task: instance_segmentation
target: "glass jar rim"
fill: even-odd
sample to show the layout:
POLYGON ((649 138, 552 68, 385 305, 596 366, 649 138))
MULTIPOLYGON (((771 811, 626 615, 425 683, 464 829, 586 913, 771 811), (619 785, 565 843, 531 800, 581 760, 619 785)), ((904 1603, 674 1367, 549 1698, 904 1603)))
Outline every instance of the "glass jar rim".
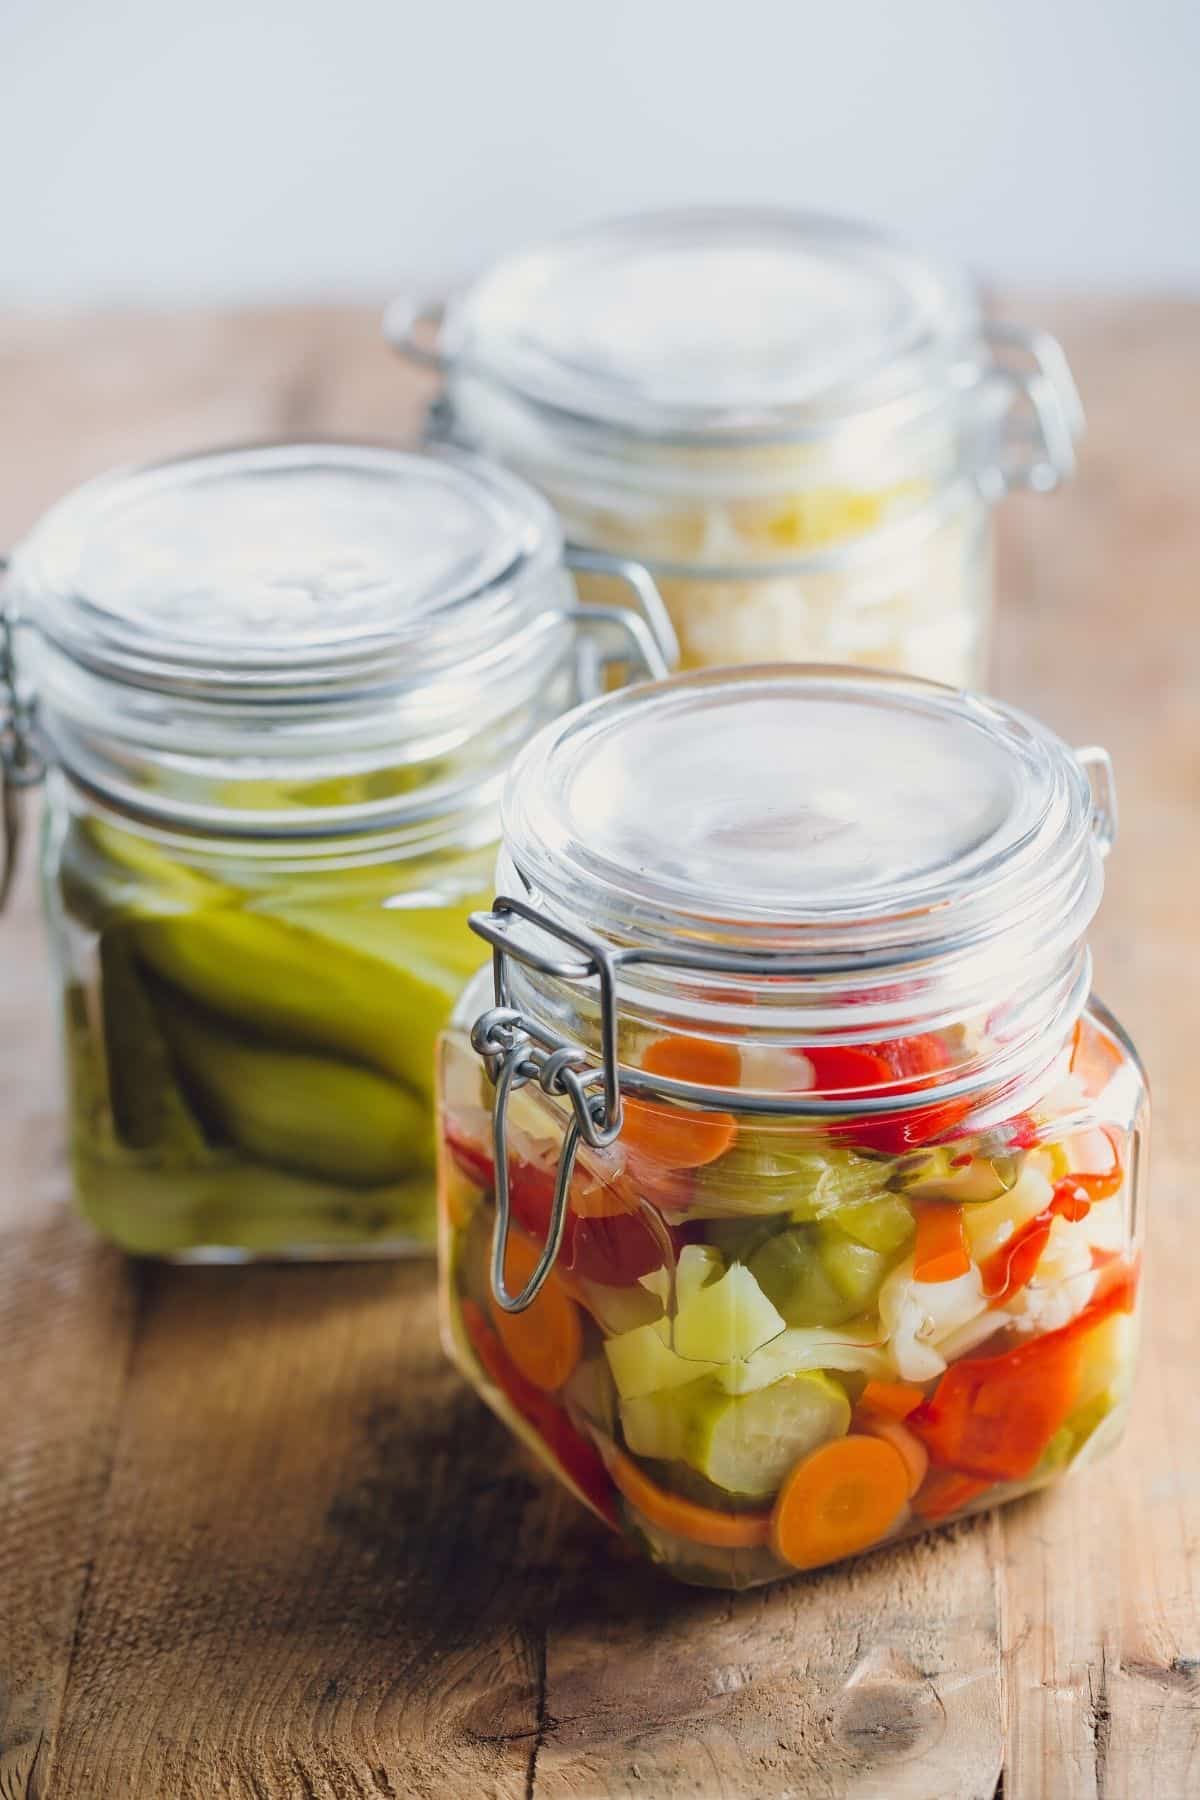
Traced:
POLYGON ((541 609, 540 581, 563 560, 562 528, 544 499, 519 477, 457 447, 409 451, 386 446, 316 441, 238 446, 113 471, 64 496, 35 526, 13 555, 9 579, 19 619, 73 663, 104 680, 155 693, 242 706, 410 690, 517 637, 541 609))
POLYGON ((57 503, 17 548, 0 599, 0 624, 13 651, 0 674, 0 730, 10 713, 39 769, 58 763, 77 785, 150 826, 282 841, 404 829, 422 838, 431 820, 458 820, 474 839, 484 812, 496 839, 500 777, 516 748, 613 660, 660 673, 672 654, 657 591, 632 560, 607 556, 604 568, 633 588, 640 611, 610 608, 593 620, 579 608, 562 530, 546 501, 518 477, 460 449, 418 453, 385 446, 316 443, 248 446, 187 456, 98 478, 57 503), (440 519, 395 520, 397 495, 404 491, 411 513, 442 507, 440 519), (228 578, 209 619, 194 590, 228 578), (407 567, 389 584, 393 549, 399 566, 405 545, 414 550, 415 584, 407 567), (200 543, 220 516, 233 542, 200 543), (332 486, 334 519, 308 518, 332 486), (321 606, 327 587, 348 600, 348 612, 321 606), (366 547, 359 556, 354 535, 361 523, 366 547))
POLYGON ((596 701, 545 728, 528 744, 510 771, 504 798, 505 843, 522 880, 601 932, 664 945, 681 940, 813 956, 816 965, 852 954, 933 949, 991 936, 1022 895, 1100 867, 1090 782, 1076 755, 1051 731, 1012 707, 917 678, 824 663, 693 672, 596 701))
POLYGON ((451 377, 481 378, 563 423, 597 434, 664 445, 726 447, 820 439, 855 417, 881 409, 924 409, 977 382, 985 358, 977 293, 962 272, 940 266, 882 231, 850 220, 782 208, 716 207, 641 214, 588 226, 497 261, 447 304, 440 351, 451 377), (737 329, 746 316, 754 318, 753 330, 737 329))
POLYGON ((504 928, 515 950, 513 987, 525 1012, 561 1015, 580 963, 564 978, 561 939, 578 930, 617 959, 618 1003, 627 1014, 724 1035, 787 1033, 868 1041, 901 1015, 909 1032, 985 1014, 1020 989, 1044 986, 1048 1008, 1080 991, 1087 928, 1099 902, 1111 814, 1111 773, 1102 752, 1072 752, 1055 734, 1011 707, 912 678, 818 664, 692 674, 596 702, 540 731, 517 760, 505 786, 499 890, 533 912, 504 928), (815 775, 815 747, 824 741, 827 756, 815 775), (776 746, 775 767, 761 755, 767 743, 776 746))

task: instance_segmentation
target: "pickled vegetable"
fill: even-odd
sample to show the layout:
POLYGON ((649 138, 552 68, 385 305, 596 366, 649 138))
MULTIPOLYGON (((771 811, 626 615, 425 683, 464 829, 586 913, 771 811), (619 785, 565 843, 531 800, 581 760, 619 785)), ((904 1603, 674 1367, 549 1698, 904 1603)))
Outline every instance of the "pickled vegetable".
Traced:
POLYGON ((844 1389, 822 1372, 788 1375, 766 1387, 741 1395, 730 1395, 710 1376, 687 1386, 625 1402, 620 1411, 626 1446, 637 1455, 687 1463, 716 1487, 754 1499, 772 1495, 793 1463, 819 1444, 846 1431, 851 1411, 844 1389))
POLYGON ((72 1154, 82 1206, 102 1232, 129 1250, 150 1254, 359 1254, 429 1243, 434 1227, 433 1046, 457 993, 484 953, 465 923, 480 895, 462 891, 462 870, 427 867, 404 872, 414 887, 397 893, 395 868, 334 870, 252 891, 174 857, 151 837, 92 818, 73 830, 61 852, 61 891, 70 927, 81 947, 80 979, 67 987, 67 1043, 73 1101, 72 1154), (445 905, 429 903, 438 882, 446 886, 445 905))
MULTIPOLYGON (((905 483, 871 492, 808 483, 808 472, 801 470, 793 490, 773 499, 647 510, 643 495, 635 509, 596 511, 556 485, 552 474, 543 480, 577 540, 667 565, 692 564, 694 573, 660 573, 657 581, 681 643, 682 668, 821 660, 903 669, 958 686, 970 684, 979 674, 989 573, 980 555, 978 525, 961 514, 923 533, 909 550, 826 568, 821 553, 851 540, 870 545, 873 534, 906 517, 922 496, 919 484, 905 483), (738 575, 722 575, 718 567, 740 566, 738 575)), ((589 597, 612 600, 604 582, 593 577, 580 584, 589 597)))
MULTIPOLYGON (((653 1145, 637 1131, 575 1172, 555 1282, 540 1299, 555 1314, 536 1335, 529 1384, 598 1450, 622 1527, 682 1579, 738 1587, 827 1563, 1049 1482, 1111 1443, 1127 1408, 1134 1351, 1138 1269, 1126 1189, 1133 1148, 1129 1119, 1080 1130, 1077 1089, 975 1130, 960 1112, 945 1142, 917 1143, 924 1127, 845 1116, 806 1125, 762 1124, 731 1109, 724 1148, 704 1161, 693 1152, 715 1116, 681 1108, 671 1131, 653 1145), (603 1281, 594 1280, 594 1230, 614 1233, 603 1281)), ((515 1228, 545 1242, 561 1127, 551 1109, 525 1089, 508 1169, 515 1228)), ((898 1087, 928 1124, 925 1076, 946 1058, 919 1039, 825 1055, 823 1079, 898 1087)), ((495 1217, 492 1151, 488 1116, 445 1107, 442 1129, 454 1170, 477 1194, 453 1239, 473 1243, 495 1217)), ((725 1051, 688 1052, 680 1062, 652 1050, 643 1063, 732 1074, 725 1051)), ((452 1319, 475 1300, 451 1262, 445 1303, 452 1319)), ((554 1429, 542 1434, 545 1459, 562 1469, 554 1429)), ((452 1036, 442 1053, 451 1067, 464 1052, 452 1036)))

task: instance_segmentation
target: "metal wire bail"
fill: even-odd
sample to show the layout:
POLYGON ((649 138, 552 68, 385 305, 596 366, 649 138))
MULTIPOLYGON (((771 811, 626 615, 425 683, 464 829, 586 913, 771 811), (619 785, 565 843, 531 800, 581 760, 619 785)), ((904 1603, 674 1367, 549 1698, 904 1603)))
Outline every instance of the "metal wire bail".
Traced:
POLYGON ((505 1312, 527 1310, 540 1291, 557 1257, 564 1232, 569 1190, 580 1144, 603 1148, 615 1141, 622 1123, 616 1032, 616 969, 614 956, 594 937, 550 921, 521 900, 499 896, 490 912, 471 914, 470 928, 492 945, 496 1004, 475 1020, 470 1039, 494 1083, 493 1128, 496 1221, 493 1234, 491 1280, 495 1301, 505 1312), (507 1113, 510 1092, 534 1078, 548 1096, 569 1100, 571 1113, 560 1152, 547 1238, 537 1264, 519 1294, 509 1293, 505 1273, 511 1219, 507 1113), (601 1007, 602 1067, 592 1069, 583 1050, 559 1042, 510 1002, 508 957, 563 980, 599 983, 601 1007), (509 929, 514 918, 523 918, 579 954, 576 960, 556 959, 514 939, 509 929))
POLYGON ((1115 842, 1118 825, 1118 813, 1116 783, 1111 758, 1103 746, 1093 745, 1076 748, 1075 755, 1088 781, 1093 800, 1092 827, 1101 856, 1106 857, 1115 842))
POLYGON ((1009 385, 1028 418, 1028 440, 1008 442, 1005 462, 993 472, 1003 493, 1020 487, 1049 493, 1076 470, 1076 446, 1084 428, 1084 413, 1078 390, 1062 347, 1050 333, 991 321, 985 323, 983 335, 994 356, 994 369, 1009 385))
POLYGON ((601 576, 620 581, 633 596, 634 608, 585 603, 577 619, 584 628, 591 622, 603 622, 616 627, 626 640, 623 650, 605 653, 592 646, 591 664, 581 663, 580 689, 585 699, 603 692, 603 676, 610 664, 631 661, 642 674, 653 680, 665 678, 679 665, 680 647, 675 628, 655 581, 646 568, 634 559, 569 543, 564 548, 564 564, 571 572, 601 576))

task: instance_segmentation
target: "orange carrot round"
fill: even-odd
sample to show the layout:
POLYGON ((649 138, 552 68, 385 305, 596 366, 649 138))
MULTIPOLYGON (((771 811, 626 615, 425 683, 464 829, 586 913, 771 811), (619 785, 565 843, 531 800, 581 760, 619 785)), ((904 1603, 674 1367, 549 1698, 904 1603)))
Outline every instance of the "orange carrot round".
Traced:
MULTIPOLYGON (((737 1120, 727 1112, 689 1111, 673 1104, 628 1097, 623 1102, 625 1116, 620 1140, 625 1146, 672 1170, 698 1169, 716 1160, 732 1146, 737 1134, 737 1120)), ((701 1085, 736 1088, 740 1080, 740 1056, 733 1046, 694 1037, 666 1037, 654 1041, 643 1054, 642 1068, 648 1073, 701 1085)))
POLYGON ((914 1279, 927 1283, 940 1283, 955 1279, 967 1273, 972 1265, 964 1228, 962 1205, 940 1201, 924 1201, 913 1204, 917 1228, 914 1256, 914 1279))
POLYGON ((661 1103, 629 1097, 623 1101, 624 1119, 620 1141, 627 1147, 669 1168, 678 1170, 700 1168, 718 1159, 732 1146, 737 1132, 736 1120, 729 1113, 689 1112, 661 1103))
POLYGON ((655 1039, 642 1056, 642 1070, 668 1079, 710 1087, 737 1089, 741 1083, 741 1060, 739 1052, 734 1045, 704 1038, 677 1036, 655 1039))
POLYGON ((855 1433, 824 1444, 799 1463, 787 1477, 777 1499, 771 1522, 771 1543, 782 1560, 799 1569, 813 1569, 868 1548, 886 1534, 900 1516, 908 1499, 910 1471, 898 1449, 878 1436, 855 1433))
POLYGON ((613 1481, 626 1500, 652 1524, 679 1537, 714 1548, 757 1548, 768 1542, 770 1516, 765 1513, 724 1513, 671 1493, 657 1485, 634 1462, 615 1446, 609 1446, 602 1451, 613 1481))
POLYGON ((892 1446, 902 1457, 908 1471, 908 1498, 912 1497, 922 1486, 929 1469, 929 1455, 921 1441, 898 1420, 869 1411, 863 1412, 860 1408, 855 1415, 856 1429, 879 1438, 892 1446))
MULTIPOLYGON (((579 1361, 582 1350, 582 1329, 579 1309, 569 1297, 556 1271, 552 1269, 535 1301, 525 1311, 513 1314, 500 1309, 493 1296, 489 1296, 493 1326, 510 1361, 532 1385, 544 1392, 554 1392, 565 1383, 579 1361)), ((516 1231, 509 1232, 504 1275, 510 1293, 524 1286, 541 1255, 541 1248, 516 1231)))

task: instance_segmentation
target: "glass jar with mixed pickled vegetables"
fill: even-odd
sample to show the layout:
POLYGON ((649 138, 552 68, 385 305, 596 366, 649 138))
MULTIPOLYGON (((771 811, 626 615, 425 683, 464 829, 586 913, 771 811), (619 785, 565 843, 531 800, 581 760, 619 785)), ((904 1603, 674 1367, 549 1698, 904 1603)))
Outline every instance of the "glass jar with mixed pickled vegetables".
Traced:
POLYGON ((990 522, 993 503, 1012 485, 1049 489, 1072 469, 1080 407, 1062 352, 1051 337, 986 324, 973 285, 871 229, 812 215, 738 209, 651 215, 590 228, 499 261, 446 307, 435 351, 404 303, 389 313, 389 335, 410 354, 435 361, 446 376, 435 429, 517 468, 552 498, 572 543, 637 555, 655 574, 681 641, 684 667, 808 659, 900 669, 963 686, 980 682, 991 606, 990 522))
POLYGON ((0 607, 13 651, 0 698, 6 817, 41 756, 50 768, 44 815, 45 892, 60 989, 74 1175, 81 1207, 100 1232, 130 1251, 179 1257, 306 1256, 387 1253, 430 1245, 434 1234, 433 1050, 438 1031, 485 948, 467 931, 467 914, 488 892, 498 830, 498 786, 509 758, 542 724, 578 701, 581 680, 619 656, 664 668, 652 632, 632 613, 582 629, 558 525, 544 501, 515 477, 463 456, 300 444, 205 455, 101 479, 57 505, 18 549, 0 607))
POLYGON ((473 980, 442 1042, 440 1080, 441 1282, 446 1345, 484 1398, 576 1496, 682 1580, 738 1588, 824 1565, 1038 1488, 1087 1463, 1120 1436, 1134 1372, 1147 1099, 1141 1067, 1127 1036, 1091 993, 1086 931, 1098 903, 1114 811, 1107 758, 1068 746, 1020 713, 926 682, 811 666, 686 676, 597 702, 542 731, 516 763, 506 790, 498 898, 474 925, 497 949, 496 967, 473 980))

